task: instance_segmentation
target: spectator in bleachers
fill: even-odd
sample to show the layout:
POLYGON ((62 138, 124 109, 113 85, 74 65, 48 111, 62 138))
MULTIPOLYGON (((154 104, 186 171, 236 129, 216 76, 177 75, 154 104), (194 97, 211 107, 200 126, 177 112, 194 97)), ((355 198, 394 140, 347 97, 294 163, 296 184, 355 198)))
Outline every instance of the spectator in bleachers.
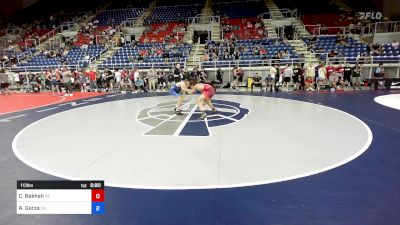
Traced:
POLYGON ((218 55, 214 52, 212 58, 213 61, 218 61, 219 59, 218 55))
POLYGON ((268 53, 268 51, 263 47, 262 46, 259 50, 260 55, 262 56, 266 56, 268 53))
POLYGON ((209 61, 209 54, 208 53, 204 53, 203 58, 202 60, 206 62, 209 61))
POLYGON ((392 47, 397 49, 398 47, 399 49, 399 42, 395 40, 394 40, 391 45, 392 47))
POLYGON ((283 59, 287 59, 286 60, 291 58, 291 56, 289 50, 286 50, 286 51, 282 53, 282 54, 283 59))
POLYGON ((371 44, 371 50, 372 54, 379 55, 381 55, 383 52, 383 46, 377 43, 375 44, 371 44))

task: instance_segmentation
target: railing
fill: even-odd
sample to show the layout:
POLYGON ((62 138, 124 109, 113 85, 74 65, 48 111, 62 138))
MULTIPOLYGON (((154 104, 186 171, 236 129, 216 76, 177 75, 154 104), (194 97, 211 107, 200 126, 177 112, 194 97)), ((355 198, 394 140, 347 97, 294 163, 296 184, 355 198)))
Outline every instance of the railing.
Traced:
POLYGON ((102 43, 98 40, 102 37, 103 39, 104 37, 103 41, 104 39, 108 41, 107 42, 109 41, 109 36, 107 35, 96 35, 95 37, 96 45, 99 45, 104 44, 106 43, 102 43))
POLYGON ((192 38, 193 40, 194 31, 194 27, 192 25, 188 25, 187 28, 187 30, 184 36, 184 41, 186 42, 190 40, 193 42, 192 38))
POLYGON ((261 18, 264 19, 275 19, 273 18, 272 18, 272 14, 275 12, 281 13, 284 19, 293 18, 297 18, 297 9, 292 10, 285 8, 277 10, 266 12, 261 14, 261 18))
POLYGON ((383 33, 396 32, 400 32, 400 21, 393 21, 389 22, 376 22, 375 25, 375 33, 383 33))
POLYGON ((43 72, 48 70, 49 69, 59 69, 63 67, 67 67, 71 69, 76 69, 76 70, 80 68, 80 65, 68 65, 56 64, 58 65, 54 65, 36 66, 23 66, 9 67, 5 67, 3 68, 10 72, 17 72, 15 73, 24 72, 26 73, 31 72, 43 72))
MULTIPOLYGON (((121 26, 126 27, 134 27, 135 25, 135 21, 136 23, 137 18, 128 18, 122 22, 121 26)), ((142 25, 143 27, 143 24, 142 25)))
POLYGON ((20 27, 16 26, 10 26, 5 29, 6 34, 20 35, 22 33, 22 29, 20 27))
POLYGON ((9 61, 8 63, 8 61, 4 61, 3 63, 2 61, 2 68, 6 68, 4 67, 8 66, 9 61))
POLYGON ((315 35, 319 35, 324 34, 325 30, 331 33, 337 33, 338 31, 343 34, 351 33, 355 34, 359 34, 360 36, 373 35, 376 33, 381 33, 400 32, 400 21, 392 21, 390 22, 378 22, 366 25, 367 26, 363 26, 355 25, 353 24, 348 26, 326 27, 319 25, 304 25, 304 26, 311 34, 315 35))
POLYGON ((105 47, 107 48, 105 48, 101 51, 99 56, 97 57, 98 56, 94 56, 89 59, 88 66, 92 68, 93 64, 93 62, 94 62, 98 60, 102 57, 102 55, 109 51, 109 48, 105 47))
MULTIPOLYGON (((288 64, 292 66, 296 64, 311 62, 314 63, 318 63, 318 61, 310 61, 310 58, 291 58, 289 59, 275 59, 253 60, 240 60, 218 61, 206 61, 206 62, 195 59, 196 63, 198 61, 200 66, 206 68, 233 68, 234 66, 245 67, 269 67, 275 65, 286 65, 288 64)), ((400 56, 380 56, 358 57, 329 57, 327 53, 319 53, 313 52, 314 56, 319 60, 325 62, 327 65, 330 61, 335 64, 343 64, 347 63, 351 64, 362 63, 367 64, 370 66, 376 66, 380 63, 384 63, 385 66, 400 67, 400 56)), ((142 69, 151 68, 173 68, 176 62, 166 62, 168 63, 160 62, 126 62, 122 63, 115 63, 103 65, 99 65, 98 68, 104 68, 106 67, 111 69, 120 68, 133 68, 137 67, 142 69)), ((61 64, 55 65, 31 66, 24 66, 8 67, 5 65, 2 66, 12 72, 17 72, 44 71, 48 69, 60 68, 66 66, 61 64)), ((78 61, 78 65, 67 65, 71 68, 79 68, 93 65, 90 63, 98 59, 97 57, 93 57, 89 60, 82 60, 78 61), (87 62, 87 65, 83 65, 79 62, 87 62)), ((183 64, 186 65, 186 59, 183 64)))
POLYGON ((220 22, 220 16, 213 16, 210 14, 198 14, 194 17, 192 17, 188 18, 188 23, 191 24, 208 24, 216 22, 220 22))
POLYGON ((37 46, 38 43, 36 39, 25 39, 24 43, 25 41, 25 47, 27 47, 31 44, 28 43, 33 43, 35 47, 36 46, 37 46))
POLYGON ((63 23, 60 27, 61 27, 61 32, 65 31, 66 30, 71 30, 71 28, 76 28, 74 29, 79 30, 79 26, 78 23, 74 22, 67 22, 63 23))
POLYGON ((60 26, 56 28, 47 33, 39 38, 39 45, 49 39, 54 36, 58 33, 62 31, 62 30, 61 26, 60 26))
POLYGON ((21 60, 29 56, 32 56, 32 52, 28 50, 28 51, 23 52, 22 54, 18 55, 17 55, 16 59, 17 57, 17 61, 19 64, 21 60))
MULTIPOLYGON (((135 68, 142 68, 140 69, 147 68, 156 68, 167 69, 174 68, 176 64, 176 63, 180 63, 182 62, 177 62, 159 63, 139 62, 136 63, 130 62, 126 63, 116 63, 103 65, 103 64, 98 66, 99 69, 105 69, 103 68, 113 69, 130 68, 134 69, 135 68)), ((186 63, 186 61, 184 61, 183 64, 184 66, 186 63)))

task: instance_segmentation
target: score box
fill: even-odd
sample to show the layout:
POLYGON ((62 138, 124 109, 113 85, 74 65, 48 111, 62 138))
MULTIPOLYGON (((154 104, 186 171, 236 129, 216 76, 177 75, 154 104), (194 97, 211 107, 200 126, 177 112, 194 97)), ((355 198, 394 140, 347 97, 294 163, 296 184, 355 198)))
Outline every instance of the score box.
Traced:
POLYGON ((17 181, 17 214, 104 214, 104 202, 105 198, 104 193, 104 181, 58 181, 36 180, 34 181, 17 181))

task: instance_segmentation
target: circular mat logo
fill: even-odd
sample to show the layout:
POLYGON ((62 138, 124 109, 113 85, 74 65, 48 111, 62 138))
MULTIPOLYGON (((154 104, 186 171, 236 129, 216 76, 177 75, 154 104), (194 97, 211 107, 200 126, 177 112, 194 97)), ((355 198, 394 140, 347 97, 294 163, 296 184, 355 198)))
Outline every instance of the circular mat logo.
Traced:
POLYGON ((144 135, 152 135, 181 136, 210 136, 211 134, 209 128, 212 127, 225 125, 237 122, 244 118, 249 113, 248 109, 241 107, 239 103, 229 101, 217 100, 213 100, 213 104, 217 109, 218 111, 214 113, 207 111, 207 119, 200 119, 200 112, 194 100, 184 102, 182 107, 183 115, 177 115, 173 112, 177 101, 171 101, 158 104, 154 107, 150 108, 146 108, 140 111, 137 116, 138 121, 144 124, 153 127, 144 133, 144 135))

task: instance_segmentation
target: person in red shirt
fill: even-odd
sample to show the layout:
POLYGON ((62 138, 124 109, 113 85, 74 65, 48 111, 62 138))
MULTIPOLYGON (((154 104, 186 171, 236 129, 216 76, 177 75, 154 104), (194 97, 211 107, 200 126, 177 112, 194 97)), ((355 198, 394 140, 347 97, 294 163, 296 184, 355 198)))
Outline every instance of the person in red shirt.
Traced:
POLYGON ((156 52, 156 53, 158 56, 162 56, 163 52, 164 51, 160 48, 158 48, 156 52))
POLYGON ((263 56, 267 54, 267 50, 264 48, 260 48, 259 52, 261 56, 263 56))
POLYGON ((327 77, 325 78, 330 79, 330 76, 333 75, 331 74, 335 72, 335 70, 332 64, 332 62, 329 62, 328 66, 326 68, 327 73, 326 75, 327 77))
POLYGON ((345 84, 344 79, 344 65, 339 65, 336 69, 335 71, 338 77, 337 90, 341 90, 343 89, 345 84))
POLYGON ((313 88, 314 84, 314 81, 312 77, 311 76, 307 76, 305 80, 305 90, 308 91, 314 91, 315 89, 313 88))
POLYGON ((89 79, 89 81, 90 91, 97 91, 98 87, 97 88, 96 77, 96 72, 94 70, 90 70, 90 71, 85 73, 86 75, 89 79))

